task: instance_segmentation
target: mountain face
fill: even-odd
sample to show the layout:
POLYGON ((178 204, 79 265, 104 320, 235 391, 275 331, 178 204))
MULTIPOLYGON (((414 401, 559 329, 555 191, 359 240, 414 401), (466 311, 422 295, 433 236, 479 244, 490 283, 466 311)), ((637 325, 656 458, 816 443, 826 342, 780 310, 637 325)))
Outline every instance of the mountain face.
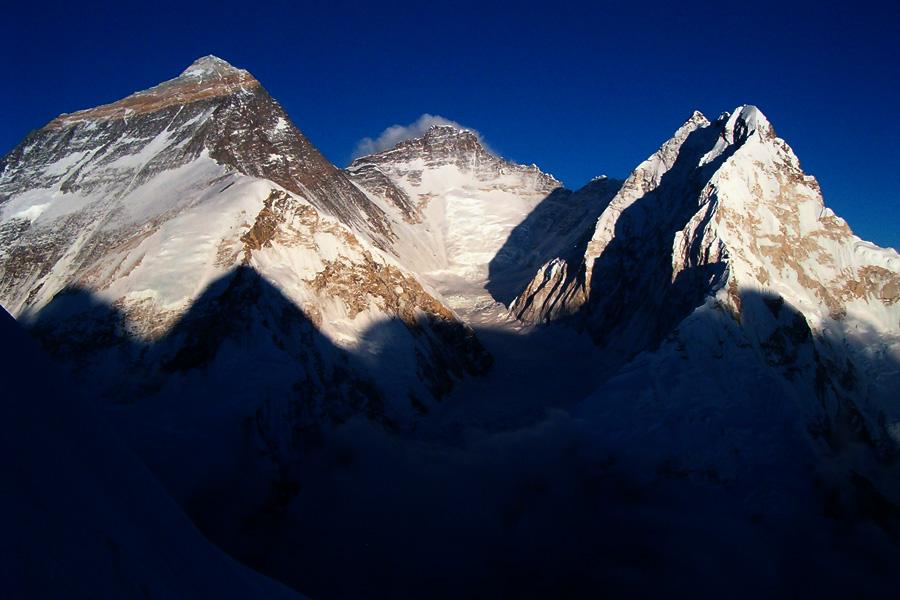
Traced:
POLYGON ((422 137, 407 140, 384 152, 356 159, 346 170, 352 181, 393 218, 392 226, 398 237, 388 250, 403 264, 414 271, 446 299, 450 307, 476 322, 501 318, 505 311, 487 289, 490 278, 489 265, 511 233, 547 195, 561 189, 561 183, 535 166, 524 166, 499 158, 487 150, 473 132, 451 126, 433 126, 422 137))
POLYGON ((591 238, 597 218, 609 204, 622 186, 622 181, 600 176, 576 191, 560 188, 555 190, 530 213, 526 219, 516 226, 489 265, 491 293, 508 307, 520 297, 513 314, 524 323, 532 322, 529 309, 534 300, 528 289, 534 279, 543 280, 543 276, 535 276, 536 272, 564 268, 569 262, 577 264, 591 238))
POLYGON ((712 123, 696 112, 654 155, 638 166, 597 219, 592 236, 582 256, 545 266, 511 308, 522 319, 539 322, 577 314, 596 338, 606 344, 624 344, 623 349, 632 353, 654 345, 713 290, 724 289, 732 294, 729 304, 739 314, 738 290, 771 290, 810 315, 817 325, 847 328, 860 320, 869 321, 878 332, 896 333, 899 295, 896 252, 880 249, 853 236, 846 223, 824 206, 817 181, 803 173, 794 154, 756 107, 744 106, 712 123))
MULTIPOLYGON (((345 345, 353 345, 377 320, 396 318, 409 326, 406 336, 418 350, 420 371, 434 370, 437 360, 458 372, 482 370, 488 362, 475 339, 446 307, 382 250, 395 238, 386 214, 310 144, 252 76, 214 57, 201 58, 177 78, 106 106, 61 116, 34 133, 4 159, 0 169, 1 211, 0 300, 17 316, 35 320, 62 290, 76 288, 89 292, 121 314, 121 329, 147 343, 163 338, 209 286, 241 266, 271 282, 317 326, 345 345), (460 338, 458 348, 447 350, 440 340, 448 335, 460 338)), ((425 380, 426 386, 438 391, 449 382, 425 380)), ((427 389, 409 389, 427 403, 427 389)))

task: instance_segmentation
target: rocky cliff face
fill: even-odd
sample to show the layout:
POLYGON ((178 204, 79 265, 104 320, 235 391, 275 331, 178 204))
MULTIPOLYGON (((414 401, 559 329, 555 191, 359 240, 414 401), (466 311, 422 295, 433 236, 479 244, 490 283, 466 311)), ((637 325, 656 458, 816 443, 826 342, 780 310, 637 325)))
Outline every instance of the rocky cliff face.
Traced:
POLYGON ((558 188, 536 207, 528 217, 515 228, 501 249, 491 262, 491 288, 522 322, 541 322, 541 312, 556 314, 562 309, 556 305, 564 288, 579 271, 573 270, 570 277, 568 270, 569 263, 578 264, 593 234, 597 218, 606 209, 621 187, 622 181, 602 176, 596 178, 577 191, 558 188), (551 285, 541 285, 545 280, 549 283, 552 278, 551 285))
POLYGON ((57 186, 61 193, 125 195, 159 173, 190 163, 203 155, 242 174, 267 179, 307 199, 322 211, 367 232, 380 242, 391 237, 381 213, 300 133, 280 106, 248 72, 238 69, 211 55, 198 60, 176 78, 108 105, 63 115, 32 134, 0 162, 3 179, 0 202, 27 190, 57 186))

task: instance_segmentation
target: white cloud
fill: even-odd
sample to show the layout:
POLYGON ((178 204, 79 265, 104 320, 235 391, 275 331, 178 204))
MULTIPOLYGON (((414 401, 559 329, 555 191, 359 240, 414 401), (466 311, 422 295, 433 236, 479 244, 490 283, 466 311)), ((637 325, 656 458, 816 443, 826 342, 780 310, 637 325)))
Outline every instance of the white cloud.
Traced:
POLYGON ((480 134, 471 128, 465 127, 456 122, 437 115, 425 113, 412 123, 405 125, 396 124, 387 128, 375 139, 367 137, 359 141, 353 153, 354 158, 380 152, 390 148, 403 141, 423 135, 429 128, 436 125, 443 126, 447 125, 471 131, 483 142, 480 134))

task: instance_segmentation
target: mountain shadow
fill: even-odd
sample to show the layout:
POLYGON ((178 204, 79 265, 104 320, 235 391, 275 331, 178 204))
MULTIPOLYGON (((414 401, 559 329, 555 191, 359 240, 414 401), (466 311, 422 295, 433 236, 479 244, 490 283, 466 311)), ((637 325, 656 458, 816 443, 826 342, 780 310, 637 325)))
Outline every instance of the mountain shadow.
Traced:
MULTIPOLYGON (((427 372, 402 373, 407 378, 421 377, 423 390, 417 396, 379 387, 373 376, 390 367, 336 346, 320 332, 311 318, 252 268, 240 267, 208 286, 176 323, 152 324, 150 333, 131 331, 132 317, 98 299, 89 290, 69 287, 58 295, 29 322, 29 329, 47 351, 77 374, 80 382, 127 432, 137 450, 159 475, 205 532, 217 531, 216 540, 231 549, 239 545, 228 541, 237 522, 251 532, 263 527, 300 489, 298 469, 303 457, 319 445, 324 430, 360 416, 386 430, 397 431, 454 387, 454 382, 464 374, 478 374, 486 368, 483 349, 461 323, 424 318, 413 324, 399 321, 390 342, 393 347, 402 347, 417 369, 431 369, 427 372), (152 325, 166 333, 154 337, 152 325)), ((245 560, 254 553, 245 542, 239 557, 245 560)), ((233 533, 246 541, 247 531, 233 533)))
MULTIPOLYGON (((259 395, 268 387, 287 385, 302 397, 326 399, 304 408, 311 421, 343 422, 352 416, 363 415, 392 429, 409 404, 387 406, 386 399, 373 383, 371 375, 382 371, 378 361, 362 361, 352 352, 334 345, 301 308, 251 267, 240 266, 210 284, 178 319, 169 323, 164 316, 142 314, 139 306, 126 313, 97 299, 90 291, 72 286, 62 291, 36 315, 25 319, 31 331, 52 354, 80 366, 100 359, 110 368, 95 374, 120 400, 126 387, 136 398, 159 391, 170 376, 183 378, 197 371, 238 380, 216 391, 224 403, 240 403, 240 394, 259 395), (263 388, 245 389, 251 379, 263 388), (143 325, 142 331, 134 331, 135 319, 143 325), (242 362, 242 358, 266 363, 262 365, 242 362), (217 371, 226 363, 231 370, 217 371)), ((453 388, 454 378, 485 373, 490 367, 490 358, 470 329, 458 321, 426 315, 395 320, 399 327, 389 343, 410 349, 428 391, 438 400, 453 388), (425 371, 434 371, 433 379, 425 371)))
MULTIPOLYGON (((743 291, 744 312, 738 317, 723 310, 697 312, 685 328, 708 332, 715 342, 682 351, 683 339, 675 334, 662 343, 660 369, 639 370, 626 384, 602 389, 590 402, 602 405, 601 419, 570 405, 574 417, 557 410, 534 422, 488 433, 475 427, 459 436, 467 441, 449 446, 395 437, 357 421, 329 434, 322 451, 307 463, 307 486, 285 514, 285 527, 304 543, 283 536, 269 548, 266 572, 318 598, 514 597, 519 598, 669 595, 711 597, 728 588, 741 598, 774 595, 877 593, 899 581, 891 562, 900 556, 896 465, 876 440, 887 432, 869 426, 845 404, 854 390, 841 387, 848 367, 833 369, 830 359, 817 353, 804 317, 777 297, 743 291), (656 394, 672 371, 685 373, 668 393, 656 394), (656 399, 656 406, 636 402, 647 395, 656 399), (718 340, 734 342, 721 351, 718 340), (817 374, 833 370, 834 378, 817 374)), ((534 344, 528 335, 508 340, 534 344)))
MULTIPOLYGON (((532 289, 533 296, 523 298, 516 314, 531 314, 546 324, 568 324, 591 335, 597 345, 605 349, 616 364, 622 365, 642 351, 655 349, 680 321, 704 301, 705 296, 721 282, 727 268, 724 262, 690 266, 677 274, 673 274, 672 253, 675 239, 698 210, 696 200, 711 174, 738 149, 734 144, 708 164, 697 167, 702 157, 715 147, 720 133, 718 127, 704 127, 690 132, 680 146, 674 161, 657 186, 628 204, 617 218, 613 235, 601 254, 589 266, 585 261, 585 251, 595 231, 597 219, 624 185, 635 186, 640 182, 599 181, 590 185, 600 186, 601 194, 594 193, 593 209, 582 222, 570 223, 562 221, 577 241, 568 247, 568 252, 558 251, 554 254, 565 261, 564 270, 551 269, 544 273, 546 280, 532 289)), ((535 213, 533 223, 552 221, 552 206, 557 202, 544 202, 535 213)), ((528 286, 540 271, 536 267, 518 281, 520 287, 528 286)), ((504 258, 498 254, 493 263, 499 279, 504 258)), ((528 231, 526 227, 517 237, 527 239, 528 231)), ((706 216, 707 222, 712 216, 711 209, 706 216)))
MULTIPOLYGON (((851 400, 868 374, 818 355, 803 315, 775 296, 742 295, 742 313, 695 312, 690 328, 739 336, 734 351, 684 360, 676 326, 659 346, 685 375, 691 392, 664 397, 661 414, 629 412, 651 378, 594 400, 621 418, 575 419, 558 408, 575 409, 576 400, 548 396, 539 400, 556 410, 530 421, 486 431, 481 424, 453 426, 462 428, 452 445, 395 430, 380 421, 379 403, 349 378, 360 360, 334 347, 302 312, 251 270, 239 270, 211 286, 167 335, 150 344, 129 341, 124 314, 95 301, 84 291, 69 291, 36 323, 35 330, 105 324, 91 346, 56 345, 64 360, 92 352, 105 365, 119 365, 116 393, 126 397, 111 412, 115 422, 211 540, 246 564, 315 598, 590 597, 671 591, 711 596, 722 589, 876 593, 896 583, 896 571, 882 566, 899 557, 897 496, 885 474, 896 467, 884 435, 851 400), (798 393, 759 395, 741 384, 765 373, 768 382, 793 381, 798 393), (765 402, 714 410, 721 401, 739 390, 765 402), (748 375, 726 383, 709 374, 741 365, 748 375), (701 462, 689 447, 670 443, 683 438, 710 451, 701 462), (708 396, 705 420, 684 409, 708 396), (747 428, 718 443, 736 420, 747 428), (779 461, 766 463, 768 448, 777 448, 779 461), (780 499, 760 508, 758 497, 780 499)), ((410 367, 388 352, 369 358, 365 371, 391 373, 410 367)), ((386 345, 404 332, 400 323, 381 324, 368 334, 386 345)), ((529 334, 493 341, 522 347, 535 343, 529 334)), ((60 328, 57 343, 73 342, 60 328)), ((476 402, 503 401, 487 393, 476 402)), ((433 409, 422 419, 443 418, 433 409)))
POLYGON ((346 404, 346 408, 322 407, 328 417, 340 421, 341 411, 360 412, 377 420, 384 417, 379 398, 361 390, 368 387, 342 373, 337 375, 326 357, 338 365, 349 363, 349 353, 335 347, 316 327, 303 311, 252 268, 241 266, 210 284, 177 321, 170 325, 160 324, 164 335, 145 337, 131 330, 130 319, 138 315, 126 315, 117 307, 106 304, 86 289, 70 287, 57 294, 28 324, 30 330, 53 356, 82 365, 100 358, 106 368, 95 375, 108 392, 121 397, 123 384, 134 396, 126 401, 137 401, 141 396, 158 390, 167 376, 202 371, 212 376, 234 378, 228 386, 207 394, 227 403, 240 402, 242 395, 252 392, 242 382, 252 379, 276 383, 289 382, 302 398, 325 394, 325 388, 337 387, 346 392, 336 404, 346 404), (285 354, 290 360, 276 360, 267 365, 264 373, 253 372, 254 363, 235 371, 216 372, 217 363, 227 363, 229 367, 240 367, 239 354, 258 360, 285 354), (335 386, 338 376, 345 380, 346 386, 335 386))
MULTIPOLYGON (((738 331, 745 326, 766 335, 745 339, 740 361, 726 352, 703 359, 692 371, 688 393, 671 397, 663 415, 627 413, 628 419, 591 421, 588 432, 579 421, 556 413, 539 422, 489 434, 468 432, 469 442, 451 448, 395 438, 356 421, 330 434, 322 449, 308 464, 305 490, 287 512, 288 526, 305 544, 283 538, 269 549, 268 572, 320 598, 377 597, 458 597, 476 590, 488 597, 595 597, 598 589, 610 594, 657 593, 672 589, 709 595, 733 585, 751 595, 765 589, 810 590, 878 590, 897 577, 882 558, 865 567, 855 535, 873 526, 883 535, 896 539, 896 505, 884 488, 891 480, 877 474, 891 462, 869 440, 878 438, 876 430, 865 432, 851 410, 837 408, 848 392, 823 381, 823 395, 817 395, 815 376, 801 381, 798 372, 816 373, 817 357, 801 315, 787 304, 745 292, 743 326, 729 314, 697 315, 699 329, 738 331), (712 378, 708 361, 727 371, 747 364, 770 384, 793 377, 799 390, 790 395, 774 387, 761 398, 757 388, 740 387, 755 377, 712 378), (626 430, 660 432, 652 444, 621 444, 623 420, 626 430), (757 399, 718 412, 715 407, 739 391, 757 399), (709 451, 698 460, 693 446, 666 445, 663 441, 684 436, 709 451), (807 421, 804 408, 814 409, 822 402, 837 409, 807 421), (707 393, 704 419, 693 419, 696 396, 707 393), (760 509, 755 499, 762 495, 781 499, 760 509), (843 565, 843 569, 823 574, 821 564, 843 565), (830 431, 818 439, 804 431, 830 431), (778 462, 767 462, 774 446, 778 462), (720 443, 723 430, 733 436, 720 443), (855 456, 852 469, 843 462, 855 456)), ((652 384, 649 378, 603 401, 628 406, 652 384)), ((683 358, 674 351, 670 359, 680 369, 683 358)), ((833 371, 844 381, 846 368, 833 371)), ((896 546, 884 556, 898 556, 896 546)), ((517 343, 534 343, 527 335, 517 343)))
POLYGON ((286 588, 247 570, 207 541, 159 483, 82 393, 80 386, 49 359, 4 310, 0 309, 0 370, 4 393, 0 408, 3 422, 9 424, 0 439, 0 461, 5 482, 0 498, 4 534, 0 540, 2 595, 11 598, 101 598, 182 597, 209 594, 224 598, 270 597, 297 598, 286 588))
POLYGON ((495 300, 507 306, 525 289, 541 266, 555 258, 562 258, 570 262, 577 262, 583 254, 592 234, 597 219, 621 187, 622 181, 605 178, 597 178, 575 192, 558 187, 539 203, 526 218, 513 229, 501 248, 489 263, 487 290, 495 300))

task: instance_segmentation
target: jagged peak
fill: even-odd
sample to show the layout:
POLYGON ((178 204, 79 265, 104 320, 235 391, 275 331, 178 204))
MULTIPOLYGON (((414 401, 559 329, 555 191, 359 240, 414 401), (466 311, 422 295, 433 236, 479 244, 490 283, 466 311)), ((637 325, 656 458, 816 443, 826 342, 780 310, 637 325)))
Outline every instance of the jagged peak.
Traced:
POLYGON ((423 135, 402 142, 386 153, 398 151, 402 153, 411 150, 429 155, 438 162, 453 162, 459 160, 469 160, 473 157, 478 157, 482 160, 530 171, 556 186, 563 184, 551 174, 543 172, 535 163, 528 165, 516 163, 499 155, 488 146, 478 132, 455 123, 449 124, 437 124, 430 126, 423 135))
POLYGON ((527 165, 514 162, 499 155, 487 146, 480 134, 475 130, 452 122, 432 124, 417 136, 403 139, 387 149, 357 157, 347 167, 348 171, 357 172, 367 166, 376 165, 390 169, 392 164, 403 164, 422 159, 428 166, 456 165, 463 169, 482 168, 499 173, 514 171, 524 173, 529 173, 549 189, 561 187, 562 183, 551 174, 543 171, 535 164, 527 165))
POLYGON ((775 139, 776 135, 773 127, 762 111, 754 105, 746 104, 737 107, 732 113, 724 112, 715 122, 723 128, 723 138, 732 143, 743 143, 755 133, 763 140, 775 139))
POLYGON ((437 146, 456 149, 456 151, 466 153, 481 153, 494 154, 486 145, 478 132, 456 124, 436 124, 428 128, 425 133, 418 138, 412 138, 409 142, 414 145, 420 144, 429 147, 437 146))
POLYGON ((667 140, 651 155, 632 172, 629 178, 639 177, 639 173, 644 169, 648 168, 654 163, 661 161, 667 165, 671 165, 677 156, 681 146, 693 132, 708 127, 710 123, 703 113, 698 110, 694 110, 690 116, 677 129, 668 140, 667 140))
POLYGON ((455 124, 439 124, 433 125, 422 135, 418 138, 414 138, 409 141, 426 145, 431 145, 455 147, 463 151, 485 153, 497 156, 487 145, 479 132, 454 123, 455 124))
POLYGON ((692 113, 662 146, 652 155, 648 159, 660 158, 666 155, 670 155, 674 152, 677 153, 677 150, 686 139, 695 131, 709 126, 710 122, 700 110, 694 110, 692 113))

